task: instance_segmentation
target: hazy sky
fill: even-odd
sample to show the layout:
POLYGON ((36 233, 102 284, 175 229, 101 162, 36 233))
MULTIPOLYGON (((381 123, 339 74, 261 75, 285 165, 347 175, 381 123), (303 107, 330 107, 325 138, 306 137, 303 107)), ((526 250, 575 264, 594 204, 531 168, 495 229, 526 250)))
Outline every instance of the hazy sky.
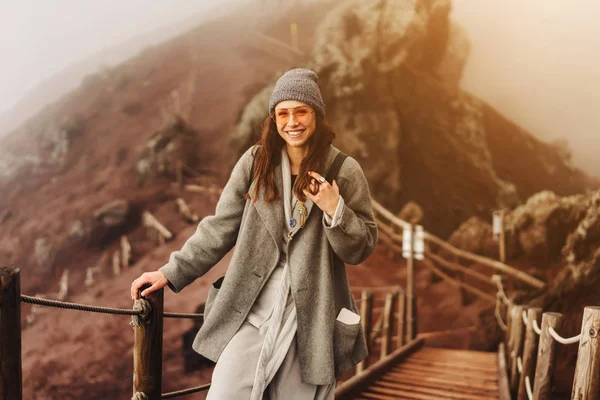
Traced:
MULTIPOLYGON (((600 0, 454 0, 452 18, 465 28, 470 38, 472 50, 461 86, 490 103, 507 116, 543 139, 567 138, 574 151, 576 164, 600 176, 600 163, 595 161, 600 145, 600 70, 600 0)), ((209 8, 219 7, 226 3, 239 0, 114 0, 93 1, 81 0, 0 0, 0 52, 2 59, 0 66, 0 114, 18 101, 30 89, 67 66, 111 46, 162 26, 180 21, 209 8)))
POLYGON ((165 25, 172 24, 205 10, 220 7, 224 4, 238 2, 240 0, 105 0, 99 1, 77 0, 0 0, 0 52, 2 59, 0 66, 0 114, 17 102, 29 90, 45 79, 53 75, 73 63, 79 61, 104 49, 165 25))
POLYGON ((453 19, 467 30, 472 47, 462 83, 465 89, 480 96, 508 117, 539 137, 547 139, 566 138, 572 147, 576 165, 584 166, 586 170, 600 176, 600 134, 600 0, 453 0, 453 19))

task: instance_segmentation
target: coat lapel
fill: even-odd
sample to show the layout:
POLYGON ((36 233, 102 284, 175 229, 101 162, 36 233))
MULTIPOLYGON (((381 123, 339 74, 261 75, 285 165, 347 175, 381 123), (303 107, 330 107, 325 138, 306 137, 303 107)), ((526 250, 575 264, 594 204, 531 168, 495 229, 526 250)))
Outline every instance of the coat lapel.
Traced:
MULTIPOLYGON (((265 198, 264 190, 259 190, 258 198, 254 206, 259 215, 262 219, 278 248, 281 251, 282 230, 284 226, 284 216, 283 201, 281 197, 272 201, 272 203, 268 204, 265 198)), ((283 188, 283 184, 281 166, 279 165, 274 168, 274 180, 278 193, 282 194, 283 188)), ((256 181, 254 181, 250 187, 250 193, 252 197, 254 194, 254 186, 256 185, 256 181)))

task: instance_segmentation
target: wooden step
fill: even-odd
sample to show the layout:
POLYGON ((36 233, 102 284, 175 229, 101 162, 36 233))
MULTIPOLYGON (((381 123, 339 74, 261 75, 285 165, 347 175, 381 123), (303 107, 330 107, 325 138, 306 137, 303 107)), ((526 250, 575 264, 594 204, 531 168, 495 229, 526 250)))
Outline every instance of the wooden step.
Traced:
POLYGON ((370 381, 363 384, 361 389, 350 397, 345 398, 372 400, 440 400, 444 399, 453 400, 481 400, 498 399, 500 394, 498 379, 498 357, 496 353, 490 353, 468 350, 459 350, 421 347, 407 356, 401 359, 395 364, 390 365, 375 376, 371 374, 370 381))

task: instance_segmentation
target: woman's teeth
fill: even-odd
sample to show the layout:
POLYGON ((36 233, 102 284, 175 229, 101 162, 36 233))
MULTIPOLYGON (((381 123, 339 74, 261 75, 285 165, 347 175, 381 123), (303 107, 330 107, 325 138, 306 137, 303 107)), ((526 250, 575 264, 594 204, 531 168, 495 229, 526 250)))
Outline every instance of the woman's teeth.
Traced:
POLYGON ((297 131, 289 131, 287 132, 289 136, 293 137, 297 137, 301 135, 303 131, 304 130, 299 130, 297 131))

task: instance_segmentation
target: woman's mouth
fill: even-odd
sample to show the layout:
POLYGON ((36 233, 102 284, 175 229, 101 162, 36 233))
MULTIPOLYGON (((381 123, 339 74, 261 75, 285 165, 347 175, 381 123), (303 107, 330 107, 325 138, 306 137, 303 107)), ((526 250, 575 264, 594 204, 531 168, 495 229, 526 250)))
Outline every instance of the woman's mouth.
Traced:
POLYGON ((304 129, 300 130, 286 131, 287 134, 292 138, 296 138, 301 136, 304 131, 304 129))

